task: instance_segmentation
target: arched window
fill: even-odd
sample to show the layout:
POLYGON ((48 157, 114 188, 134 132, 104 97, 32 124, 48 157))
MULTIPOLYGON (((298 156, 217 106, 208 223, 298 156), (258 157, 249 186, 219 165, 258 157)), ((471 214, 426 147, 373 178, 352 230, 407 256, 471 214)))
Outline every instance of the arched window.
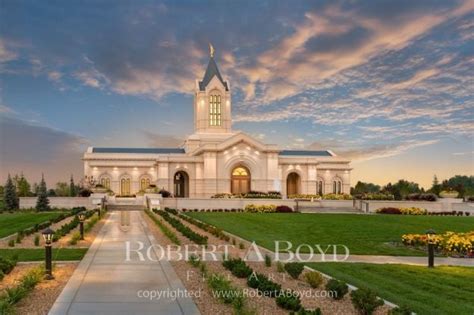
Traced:
POLYGON ((110 178, 106 176, 104 176, 100 178, 100 182, 99 182, 104 188, 109 189, 110 189, 110 178))
POLYGON ((321 197, 324 193, 324 182, 320 179, 318 179, 317 184, 317 195, 318 193, 321 197))
POLYGON ((209 120, 210 126, 221 126, 222 121, 221 120, 221 96, 219 95, 210 95, 209 98, 209 120))
POLYGON ((150 186, 150 178, 146 177, 142 177, 140 181, 140 190, 142 190, 142 191, 146 189, 150 186))

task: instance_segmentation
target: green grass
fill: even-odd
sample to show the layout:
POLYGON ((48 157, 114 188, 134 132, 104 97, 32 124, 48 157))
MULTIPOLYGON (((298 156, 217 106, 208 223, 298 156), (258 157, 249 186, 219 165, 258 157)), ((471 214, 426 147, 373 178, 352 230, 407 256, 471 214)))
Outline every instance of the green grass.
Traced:
POLYGON ((379 296, 398 305, 405 305, 418 314, 474 314, 474 268, 468 267, 441 266, 432 269, 422 266, 400 265, 393 265, 387 264, 383 265, 359 263, 310 263, 308 266, 359 287, 368 287, 376 291, 379 296))
POLYGON ((17 212, 15 213, 4 213, 0 214, 0 238, 10 235, 26 228, 32 227, 36 224, 44 222, 54 218, 58 216, 62 212, 43 212, 39 213, 33 212, 17 212))
MULTIPOLYGON (((18 254, 18 261, 43 261, 45 256, 45 248, 31 249, 22 249, 18 248, 16 249, 0 249, 0 256, 3 257, 10 258, 18 254)), ((87 248, 60 248, 62 249, 53 248, 53 261, 62 261, 77 260, 81 260, 87 251, 87 248)))
POLYGON ((407 248, 401 244, 401 235, 407 233, 423 233, 431 227, 438 232, 450 231, 465 232, 473 229, 474 223, 474 217, 428 216, 380 215, 336 214, 292 214, 274 213, 268 214, 246 213, 203 213, 193 212, 188 214, 193 217, 216 226, 245 239, 255 241, 260 245, 274 251, 274 240, 288 241, 292 242, 294 250, 299 244, 320 244, 323 250, 330 244, 342 244, 347 246, 352 254, 383 255, 418 256, 425 255, 424 251, 407 248))

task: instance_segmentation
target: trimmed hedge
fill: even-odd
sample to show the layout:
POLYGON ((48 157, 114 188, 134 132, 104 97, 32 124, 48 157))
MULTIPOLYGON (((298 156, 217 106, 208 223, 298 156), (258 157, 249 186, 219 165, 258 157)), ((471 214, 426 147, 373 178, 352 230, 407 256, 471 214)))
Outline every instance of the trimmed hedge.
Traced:
POLYGON ((154 216, 150 210, 146 209, 145 212, 160 229, 174 244, 179 245, 180 245, 180 241, 175 233, 171 230, 159 220, 154 216))
POLYGON ((183 224, 180 220, 173 217, 168 213, 168 212, 160 210, 154 209, 152 210, 159 215, 183 235, 195 243, 201 245, 207 245, 207 242, 208 238, 193 231, 188 227, 183 224))

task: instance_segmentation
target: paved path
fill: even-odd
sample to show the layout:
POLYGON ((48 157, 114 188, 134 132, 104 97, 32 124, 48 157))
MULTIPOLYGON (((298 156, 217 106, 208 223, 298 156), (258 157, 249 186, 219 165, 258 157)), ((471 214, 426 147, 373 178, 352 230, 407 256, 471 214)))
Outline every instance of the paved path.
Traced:
MULTIPOLYGON (((184 292, 184 286, 168 261, 155 262, 150 260, 140 261, 133 255, 131 261, 127 262, 125 246, 126 242, 130 240, 132 249, 137 247, 135 241, 143 242, 146 248, 152 244, 157 245, 155 238, 151 235, 143 218, 143 212, 135 211, 111 212, 105 224, 84 257, 50 311, 50 315, 79 314, 176 314, 201 314, 191 298, 181 296, 176 299, 165 297, 150 300, 138 296, 140 290, 158 290, 162 292, 184 292)), ((156 258, 156 254, 152 252, 153 257, 156 258)))

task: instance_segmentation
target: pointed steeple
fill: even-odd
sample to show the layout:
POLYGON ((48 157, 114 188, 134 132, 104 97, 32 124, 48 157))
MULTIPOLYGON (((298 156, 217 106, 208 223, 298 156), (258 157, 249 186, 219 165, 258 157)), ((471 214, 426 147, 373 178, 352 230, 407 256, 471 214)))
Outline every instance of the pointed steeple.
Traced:
POLYGON ((215 52, 214 48, 210 43, 209 45, 210 53, 210 57, 208 65, 204 76, 202 80, 203 81, 199 81, 199 90, 204 91, 206 87, 213 78, 214 76, 218 76, 217 77, 224 86, 227 92, 228 90, 228 86, 226 81, 224 81, 220 73, 216 63, 214 59, 214 52, 215 52))

